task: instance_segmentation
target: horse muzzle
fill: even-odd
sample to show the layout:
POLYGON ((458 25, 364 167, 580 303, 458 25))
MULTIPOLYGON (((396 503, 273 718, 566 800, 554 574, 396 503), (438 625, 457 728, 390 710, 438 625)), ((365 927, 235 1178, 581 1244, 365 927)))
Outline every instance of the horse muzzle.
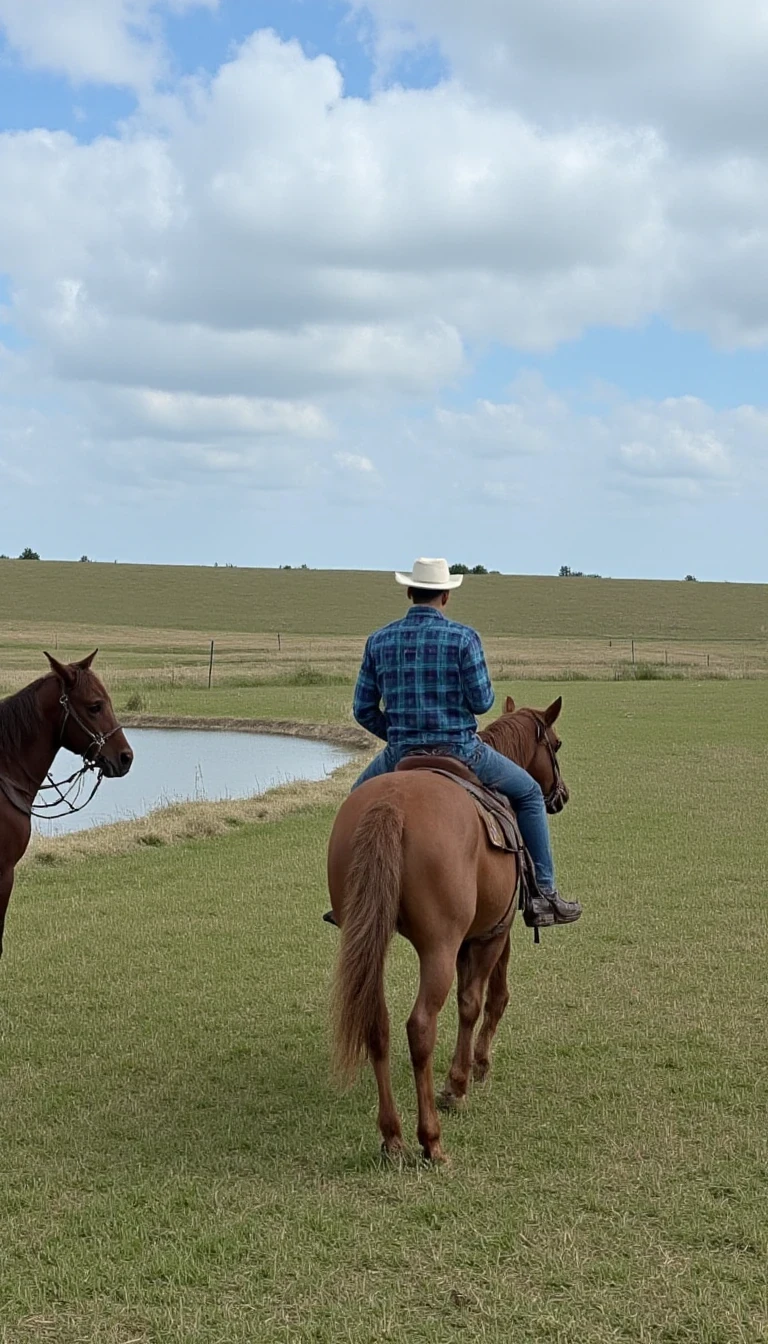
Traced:
POLYGON ((126 748, 115 758, 100 755, 96 757, 94 763, 106 778, 120 778, 126 776, 132 765, 134 757, 133 752, 130 748, 126 748))
POLYGON ((568 789, 561 780, 545 800, 546 812, 551 815, 555 815, 562 812, 570 797, 568 789))

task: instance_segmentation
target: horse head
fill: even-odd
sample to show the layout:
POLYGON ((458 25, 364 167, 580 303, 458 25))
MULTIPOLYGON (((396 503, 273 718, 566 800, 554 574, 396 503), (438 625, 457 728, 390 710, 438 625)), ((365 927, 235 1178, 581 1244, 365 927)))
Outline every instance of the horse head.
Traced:
POLYGON ((63 664, 46 652, 52 672, 59 680, 61 691, 59 701, 62 711, 62 722, 60 744, 73 753, 96 766, 108 777, 120 777, 127 774, 133 761, 133 753, 116 718, 110 697, 104 685, 90 668, 99 650, 95 650, 92 654, 78 662, 63 664))
POLYGON ((548 813, 555 814, 561 812, 569 800, 569 792, 560 770, 558 755, 562 742, 554 727, 562 709, 562 697, 558 697, 546 710, 517 709, 513 698, 508 696, 505 702, 504 718, 514 716, 518 726, 524 726, 527 730, 529 760, 520 762, 541 787, 548 813))

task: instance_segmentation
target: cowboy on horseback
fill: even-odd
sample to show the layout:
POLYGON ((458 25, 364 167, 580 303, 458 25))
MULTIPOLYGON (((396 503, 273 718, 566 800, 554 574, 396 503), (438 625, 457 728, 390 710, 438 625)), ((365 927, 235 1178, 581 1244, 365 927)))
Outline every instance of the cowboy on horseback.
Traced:
POLYGON ((504 794, 510 801, 535 868, 538 890, 534 893, 527 923, 541 927, 575 922, 582 914, 579 902, 563 900, 557 889, 544 798, 540 785, 525 770, 479 738, 476 715, 490 711, 495 697, 479 635, 473 629, 448 619, 444 613, 452 590, 460 586, 463 576, 452 576, 445 559, 418 559, 410 574, 396 573, 396 582, 405 587, 412 605, 405 617, 373 633, 368 640, 354 695, 354 716, 358 723, 387 744, 356 781, 353 789, 380 775, 393 771, 402 757, 419 750, 440 751, 460 759, 487 786, 504 794))

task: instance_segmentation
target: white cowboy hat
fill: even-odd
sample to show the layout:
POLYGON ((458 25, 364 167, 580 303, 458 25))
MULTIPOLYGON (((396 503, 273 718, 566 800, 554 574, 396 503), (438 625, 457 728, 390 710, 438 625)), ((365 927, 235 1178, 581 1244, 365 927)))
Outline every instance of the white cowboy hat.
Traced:
POLYGON ((408 574, 398 572, 394 575, 397 583, 403 586, 425 590, 442 591, 454 589, 460 586, 464 575, 450 575, 447 559, 418 558, 414 563, 412 573, 408 574))

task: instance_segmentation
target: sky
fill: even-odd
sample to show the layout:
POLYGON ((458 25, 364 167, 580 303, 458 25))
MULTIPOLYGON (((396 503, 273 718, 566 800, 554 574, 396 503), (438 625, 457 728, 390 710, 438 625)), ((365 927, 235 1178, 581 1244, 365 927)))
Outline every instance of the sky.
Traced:
POLYGON ((402 569, 424 554, 515 573, 556 573, 561 566, 613 576, 768 582, 768 18, 752 0, 472 0, 41 0, 0 0, 0 552, 138 562, 402 569))

